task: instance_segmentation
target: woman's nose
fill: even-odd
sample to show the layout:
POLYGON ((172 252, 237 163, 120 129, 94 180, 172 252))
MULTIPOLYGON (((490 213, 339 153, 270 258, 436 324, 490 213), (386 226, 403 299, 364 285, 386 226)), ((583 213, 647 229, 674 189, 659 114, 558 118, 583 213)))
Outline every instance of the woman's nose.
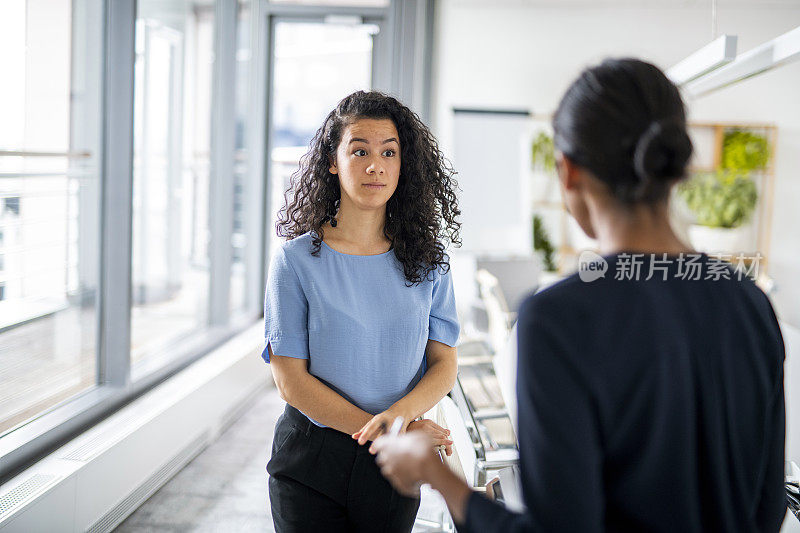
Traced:
POLYGON ((376 174, 380 175, 384 173, 384 169, 380 159, 372 159, 369 165, 366 170, 368 174, 373 175, 371 174, 376 174))

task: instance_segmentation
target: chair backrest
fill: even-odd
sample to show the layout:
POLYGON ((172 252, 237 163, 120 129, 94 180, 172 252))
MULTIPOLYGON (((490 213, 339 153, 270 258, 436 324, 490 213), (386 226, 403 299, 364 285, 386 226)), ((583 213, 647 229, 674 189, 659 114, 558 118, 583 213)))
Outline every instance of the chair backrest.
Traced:
POLYGON ((485 269, 481 269, 476 272, 476 278, 478 282, 480 296, 484 304, 488 316, 489 326, 489 334, 495 351, 499 350, 506 343, 509 332, 508 325, 508 307, 501 291, 497 278, 485 269))
POLYGON ((475 450, 466 425, 458 408, 449 396, 445 396, 437 405, 436 423, 445 428, 450 430, 450 437, 453 442, 453 454, 449 457, 443 454, 444 462, 462 479, 472 487, 474 484, 476 459, 475 450))
POLYGON ((499 308, 502 312, 507 313, 509 309, 506 299, 500 286, 499 281, 495 275, 485 269, 478 269, 475 274, 478 284, 480 297, 484 299, 491 299, 499 308))
POLYGON ((497 351, 492 359, 492 363, 496 377, 498 381, 502 397, 512 424, 515 436, 518 438, 518 418, 516 388, 517 364, 518 353, 517 344, 517 323, 515 323, 503 348, 497 351))
POLYGON ((476 333, 472 308, 479 299, 478 290, 475 278, 476 268, 475 255, 459 251, 455 251, 449 255, 450 272, 456 299, 456 309, 463 334, 472 335, 476 333))
POLYGON ((498 281, 500 289, 508 306, 508 311, 517 312, 521 303, 528 295, 534 292, 539 284, 543 269, 540 257, 536 254, 528 256, 506 257, 478 257, 476 261, 476 269, 483 269, 493 274, 498 281))

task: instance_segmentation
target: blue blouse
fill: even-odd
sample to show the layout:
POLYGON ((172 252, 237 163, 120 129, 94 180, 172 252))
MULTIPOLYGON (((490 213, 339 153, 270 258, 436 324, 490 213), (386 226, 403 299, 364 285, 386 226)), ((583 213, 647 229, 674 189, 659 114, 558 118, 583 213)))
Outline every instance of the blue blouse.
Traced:
POLYGON ((412 390, 426 370, 425 351, 428 338, 455 347, 459 332, 451 274, 435 271, 422 283, 408 287, 401 265, 392 250, 382 254, 364 256, 339 253, 323 242, 318 257, 311 255, 312 235, 308 233, 283 244, 271 260, 265 299, 265 347, 261 356, 269 363, 269 345, 275 355, 307 359, 309 372, 346 399, 368 413, 379 414, 412 390))

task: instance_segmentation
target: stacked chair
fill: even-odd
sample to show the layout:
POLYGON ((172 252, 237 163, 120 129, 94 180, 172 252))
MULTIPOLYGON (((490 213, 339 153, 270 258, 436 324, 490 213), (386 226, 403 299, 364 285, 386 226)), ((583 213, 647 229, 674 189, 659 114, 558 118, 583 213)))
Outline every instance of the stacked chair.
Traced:
POLYGON ((456 385, 450 395, 458 409, 468 429, 475 453, 474 469, 469 483, 474 486, 482 486, 488 481, 490 473, 517 464, 518 460, 515 425, 516 406, 515 389, 516 345, 516 332, 513 325, 517 314, 509 309, 497 278, 487 271, 479 268, 475 276, 480 295, 488 320, 488 331, 481 338, 463 339, 459 346, 459 374, 456 385))
MULTIPOLYGON (((476 267, 480 262, 462 260, 458 267, 463 275, 465 265, 473 270, 468 277, 474 284, 475 302, 461 302, 459 313, 463 332, 458 344, 459 372, 455 388, 425 416, 451 431, 450 437, 454 442, 452 455, 442 457, 446 465, 475 490, 482 492, 490 481, 495 497, 514 510, 522 510, 519 483, 516 406, 516 312, 510 308, 499 279, 486 269, 476 267)), ((417 528, 432 531, 450 532, 456 530, 448 513, 431 508, 421 508, 416 523, 417 528)), ((536 288, 534 283, 527 292, 532 292, 536 288)))

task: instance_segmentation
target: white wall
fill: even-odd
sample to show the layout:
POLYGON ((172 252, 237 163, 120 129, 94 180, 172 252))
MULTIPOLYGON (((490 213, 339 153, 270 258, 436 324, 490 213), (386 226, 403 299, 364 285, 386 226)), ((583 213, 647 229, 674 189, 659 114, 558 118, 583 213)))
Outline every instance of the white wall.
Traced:
MULTIPOLYGON (((552 113, 565 89, 583 68, 609 56, 637 56, 666 69, 711 40, 710 2, 644 1, 637 7, 628 1, 599 0, 595 2, 528 0, 497 0, 492 2, 473 0, 440 0, 436 23, 433 92, 433 127, 448 156, 452 154, 452 106, 526 108, 538 113, 552 113)), ((773 299, 780 316, 791 325, 800 326, 800 265, 800 209, 794 206, 800 199, 800 69, 800 63, 795 63, 689 103, 690 120, 727 122, 740 121, 772 122, 779 127, 779 140, 776 152, 776 181, 770 273, 777 283, 773 299)), ((800 25, 800 2, 773 0, 721 1, 718 10, 718 32, 739 35, 739 51, 747 50, 800 25)))

